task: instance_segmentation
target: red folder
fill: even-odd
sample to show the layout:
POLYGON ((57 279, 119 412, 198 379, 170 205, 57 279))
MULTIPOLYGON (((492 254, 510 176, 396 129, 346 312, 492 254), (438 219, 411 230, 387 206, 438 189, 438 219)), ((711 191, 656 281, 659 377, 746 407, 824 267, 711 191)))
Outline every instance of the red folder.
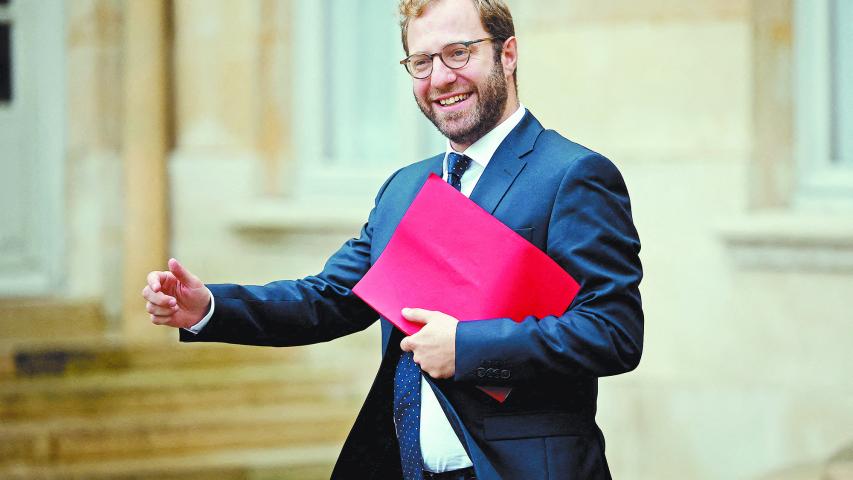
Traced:
MULTIPOLYGON (((381 256, 352 291, 409 336, 415 333, 423 326, 404 320, 401 309, 407 307, 441 311, 462 321, 509 318, 519 322, 529 316, 540 317, 563 314, 578 292, 579 284, 551 258, 434 174, 429 177, 402 219, 381 256)), ((482 388, 499 401, 504 401, 510 389, 482 388)))

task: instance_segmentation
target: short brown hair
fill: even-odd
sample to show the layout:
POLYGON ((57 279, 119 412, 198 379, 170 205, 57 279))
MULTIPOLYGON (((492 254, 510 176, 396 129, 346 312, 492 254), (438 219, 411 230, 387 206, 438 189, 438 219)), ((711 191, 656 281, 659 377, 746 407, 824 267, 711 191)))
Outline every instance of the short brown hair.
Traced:
MULTIPOLYGON (((513 20, 509 9, 503 0, 471 0, 477 10, 484 28, 493 38, 505 40, 515 35, 513 20)), ((407 56, 409 54, 407 38, 408 25, 411 20, 420 16, 428 5, 437 0, 400 0, 399 4, 400 22, 403 47, 407 56)), ((495 55, 497 59, 502 49, 502 42, 492 42, 495 47, 495 55)))

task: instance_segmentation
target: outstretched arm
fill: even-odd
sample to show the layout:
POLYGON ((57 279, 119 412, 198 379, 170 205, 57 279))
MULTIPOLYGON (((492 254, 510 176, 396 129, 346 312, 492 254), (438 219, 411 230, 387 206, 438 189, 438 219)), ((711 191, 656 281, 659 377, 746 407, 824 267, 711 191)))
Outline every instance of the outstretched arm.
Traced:
POLYGON ((181 341, 209 341, 254 345, 287 346, 315 343, 329 340, 364 329, 378 319, 378 314, 352 293, 351 289, 370 267, 370 223, 363 228, 360 238, 349 240, 330 258, 320 274, 297 280, 282 280, 259 286, 224 284, 211 284, 207 286, 215 297, 215 310, 210 320, 198 334, 181 331, 181 341))
POLYGON ((173 259, 168 272, 151 272, 148 277, 148 284, 143 291, 154 323, 182 328, 180 335, 182 341, 193 342, 197 341, 279 346, 300 345, 330 340, 365 328, 378 319, 378 314, 350 291, 370 267, 374 216, 382 195, 393 176, 381 188, 376 198, 376 204, 359 236, 348 241, 328 260, 321 273, 301 279, 277 281, 261 286, 218 284, 205 285, 173 259), (215 307, 209 320, 197 334, 183 330, 197 324, 208 312, 213 294, 215 307))

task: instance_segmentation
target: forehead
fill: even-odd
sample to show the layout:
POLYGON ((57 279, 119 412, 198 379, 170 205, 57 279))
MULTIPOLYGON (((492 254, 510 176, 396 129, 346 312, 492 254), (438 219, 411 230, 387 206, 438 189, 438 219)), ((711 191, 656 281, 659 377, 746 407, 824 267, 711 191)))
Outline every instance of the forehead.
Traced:
POLYGON ((471 40, 483 38, 488 36, 482 25, 476 8, 471 0, 437 0, 427 6, 421 16, 410 20, 408 27, 408 44, 410 52, 432 52, 451 42, 471 40))

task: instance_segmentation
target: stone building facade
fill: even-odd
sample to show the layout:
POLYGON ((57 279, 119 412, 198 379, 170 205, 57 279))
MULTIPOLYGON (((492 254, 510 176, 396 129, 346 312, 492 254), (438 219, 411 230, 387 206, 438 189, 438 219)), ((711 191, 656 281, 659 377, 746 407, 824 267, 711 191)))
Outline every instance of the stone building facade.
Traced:
MULTIPOLYGON (((512 6, 520 45, 519 98, 547 126, 610 157, 621 168, 631 194, 646 275, 641 287, 646 315, 645 355, 637 372, 602 380, 599 415, 614 476, 625 479, 674 479, 773 478, 774 472, 805 472, 801 478, 819 478, 828 458, 853 441, 853 393, 850 298, 853 287, 853 9, 846 0, 514 0, 512 6)), ((12 95, 0 103, 0 159, 4 212, 0 233, 0 373, 15 370, 15 351, 28 345, 56 345, 100 339, 114 345, 149 345, 157 349, 174 341, 174 332, 149 326, 139 294, 146 273, 175 256, 207 282, 259 283, 317 273, 328 254, 360 229, 379 184, 398 167, 441 150, 443 143, 410 100, 410 79, 396 62, 402 57, 393 0, 70 0, 66 2, 10 0, 0 3, 0 25, 11 25, 12 95)), ((375 363, 378 331, 371 329, 340 342, 303 349, 305 361, 324 369, 347 357, 375 363)), ((370 372, 352 377, 365 390, 370 372)))

